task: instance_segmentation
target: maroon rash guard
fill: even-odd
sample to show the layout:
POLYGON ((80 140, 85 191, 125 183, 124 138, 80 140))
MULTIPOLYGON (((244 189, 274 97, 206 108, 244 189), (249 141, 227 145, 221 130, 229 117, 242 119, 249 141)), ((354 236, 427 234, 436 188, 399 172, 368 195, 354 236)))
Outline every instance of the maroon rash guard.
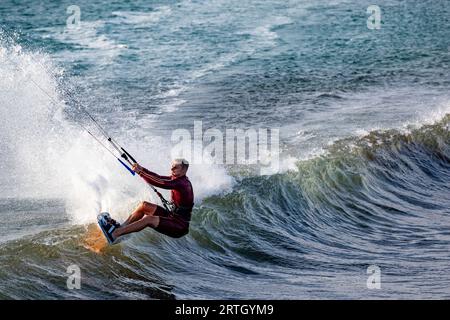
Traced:
POLYGON ((184 176, 176 178, 172 176, 161 176, 144 168, 140 174, 140 175, 147 183, 160 188, 171 190, 171 199, 174 204, 183 211, 183 215, 179 214, 174 214, 159 206, 158 205, 154 215, 160 217, 159 225, 154 229, 159 232, 174 238, 178 238, 186 235, 189 231, 189 223, 194 202, 194 197, 192 185, 188 178, 184 176))

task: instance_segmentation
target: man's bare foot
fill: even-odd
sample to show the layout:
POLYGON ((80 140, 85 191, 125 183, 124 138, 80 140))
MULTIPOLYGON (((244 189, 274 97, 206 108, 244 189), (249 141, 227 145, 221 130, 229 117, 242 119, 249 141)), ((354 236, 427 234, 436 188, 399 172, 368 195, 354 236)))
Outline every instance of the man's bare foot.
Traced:
POLYGON ((120 237, 120 235, 118 231, 118 229, 117 229, 113 231, 112 235, 114 239, 118 239, 116 238, 120 237))

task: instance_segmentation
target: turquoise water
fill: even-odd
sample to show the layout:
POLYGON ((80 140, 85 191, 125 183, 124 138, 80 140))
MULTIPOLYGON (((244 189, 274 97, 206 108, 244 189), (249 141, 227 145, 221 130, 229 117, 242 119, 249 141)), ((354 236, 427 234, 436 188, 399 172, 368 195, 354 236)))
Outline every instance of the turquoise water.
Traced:
POLYGON ((0 236, 0 298, 176 299, 193 298, 329 299, 344 298, 449 298, 449 261, 450 165, 449 136, 450 34, 449 28, 450 6, 446 1, 380 1, 382 28, 373 31, 366 26, 368 1, 182 1, 76 1, 81 11, 80 29, 67 30, 67 9, 73 2, 2 1, 0 5, 0 169, 0 214, 3 218, 0 236), (148 229, 97 255, 80 245, 97 212, 104 210, 123 220, 141 200, 155 199, 143 183, 124 172, 103 149, 81 130, 77 123, 96 129, 76 106, 82 105, 90 111, 109 132, 149 168, 164 174, 169 166, 172 131, 178 128, 192 130, 195 121, 203 121, 203 129, 261 128, 280 129, 280 172, 263 176, 244 166, 192 165, 189 172, 197 196, 190 235, 180 240, 168 239, 148 229), (68 290, 66 268, 75 263, 82 269, 82 290, 68 290), (381 290, 367 289, 367 266, 376 264, 381 270, 381 290))

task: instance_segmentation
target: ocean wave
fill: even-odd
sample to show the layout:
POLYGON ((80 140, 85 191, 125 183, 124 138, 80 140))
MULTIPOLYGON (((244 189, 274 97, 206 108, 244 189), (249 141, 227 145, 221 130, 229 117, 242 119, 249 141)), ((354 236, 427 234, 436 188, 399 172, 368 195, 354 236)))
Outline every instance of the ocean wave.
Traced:
MULTIPOLYGON (((402 276, 409 277, 409 294, 420 296, 421 289, 428 287, 416 274, 417 270, 426 270, 430 275, 449 261, 445 247, 450 241, 450 235, 444 226, 449 223, 450 139, 450 114, 435 123, 413 129, 408 133, 392 130, 370 132, 367 136, 342 139, 331 145, 325 154, 297 163, 297 169, 270 176, 254 176, 241 179, 230 193, 206 197, 195 209, 190 234, 181 240, 172 240, 148 230, 134 235, 118 246, 107 247, 96 253, 86 249, 82 244, 91 225, 70 227, 44 232, 0 245, 0 262, 7 267, 0 272, 0 278, 17 279, 20 273, 27 273, 34 279, 46 279, 45 290, 39 293, 41 298, 71 297, 98 298, 99 283, 109 280, 108 291, 101 294, 103 298, 123 297, 136 299, 157 298, 229 298, 233 297, 272 298, 286 298, 311 297, 309 289, 320 290, 334 298, 334 286, 342 284, 339 279, 346 279, 347 284, 340 297, 355 291, 366 297, 368 293, 358 287, 363 266, 375 263, 381 265, 394 283, 402 276), (72 263, 80 265, 88 274, 84 290, 77 293, 62 290, 65 268, 72 263), (284 292, 256 291, 249 289, 260 285, 263 278, 265 288, 284 287, 284 292), (417 285, 417 291, 411 292, 411 284, 417 285), (396 270, 403 270, 405 274, 396 276, 396 270), (218 280, 221 284, 220 290, 216 289, 218 280), (127 294, 119 288, 127 287, 127 294)), ((17 292, 11 289, 11 281, 1 281, 3 296, 15 297, 17 292)), ((35 287, 27 285, 27 298, 37 294, 35 287)), ((449 296, 447 290, 435 289, 434 295, 449 296)), ((399 295, 406 291, 396 284, 399 295)), ((380 292, 377 296, 382 298, 386 293, 380 292)))

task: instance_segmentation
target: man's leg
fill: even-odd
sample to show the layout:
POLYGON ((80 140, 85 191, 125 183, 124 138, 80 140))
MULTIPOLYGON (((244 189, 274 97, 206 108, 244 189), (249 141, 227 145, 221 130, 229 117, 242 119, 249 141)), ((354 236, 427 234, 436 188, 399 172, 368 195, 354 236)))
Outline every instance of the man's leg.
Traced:
POLYGON ((122 225, 121 227, 123 227, 142 219, 144 215, 148 215, 153 216, 156 210, 157 205, 147 202, 143 201, 127 219, 122 225))
POLYGON ((159 224, 160 219, 159 216, 146 215, 146 216, 139 220, 128 225, 119 228, 114 231, 112 235, 115 238, 119 237, 123 235, 131 233, 140 231, 145 228, 148 227, 156 228, 159 224))

